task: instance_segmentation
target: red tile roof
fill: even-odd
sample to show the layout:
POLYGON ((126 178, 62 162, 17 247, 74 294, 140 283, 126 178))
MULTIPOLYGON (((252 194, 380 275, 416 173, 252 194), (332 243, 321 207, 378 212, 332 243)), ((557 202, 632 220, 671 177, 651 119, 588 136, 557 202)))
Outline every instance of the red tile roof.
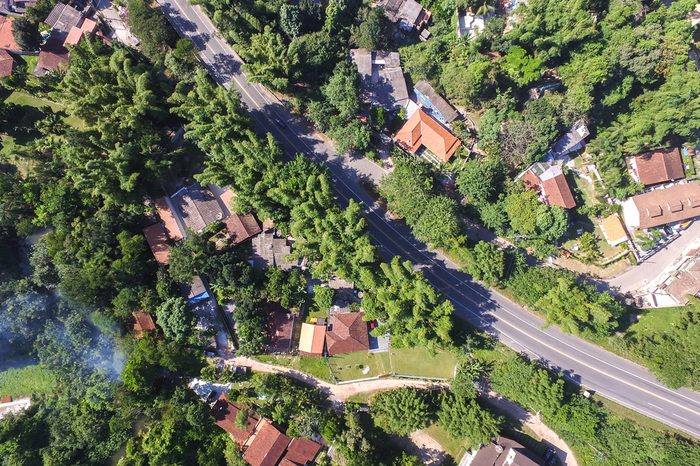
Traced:
POLYGON ((91 34, 95 32, 97 28, 97 22, 91 19, 87 18, 85 18, 80 28, 82 31, 88 34, 91 34))
POLYGON ((167 265, 169 262, 169 258, 170 248, 167 243, 167 235, 165 229, 162 224, 157 223, 143 229, 143 233, 155 258, 156 262, 160 265, 167 265))
POLYGON ((0 16, 0 49, 4 49, 12 51, 21 51, 13 36, 12 25, 14 21, 14 18, 9 16, 0 16))
MULTIPOLYGON (((645 229, 690 219, 700 215, 700 185, 696 181, 691 183, 676 185, 662 189, 658 189, 630 198, 639 216, 639 228, 645 229)), ((625 215, 626 223, 636 226, 633 221, 627 222, 627 215, 625 215)))
POLYGON ((77 45, 83 36, 83 29, 73 26, 68 33, 63 43, 64 47, 67 46, 73 46, 77 45))
POLYGON ((231 242, 234 244, 238 244, 258 234, 262 231, 260 226, 252 214, 240 215, 242 214, 233 214, 223 220, 227 230, 231 236, 231 242))
POLYGON ((14 61, 12 57, 8 52, 3 49, 0 49, 0 78, 8 77, 12 74, 14 66, 14 61))
POLYGON ((247 448, 244 453, 243 458, 252 466, 275 466, 280 460, 289 444, 291 439, 278 430, 269 420, 263 418, 251 439, 247 448))
POLYGON ((174 241, 180 241, 183 237, 177 222, 164 197, 162 197, 155 200, 155 205, 157 213, 161 220, 169 237, 174 241))
POLYGON ((316 457, 321 448, 321 445, 306 438, 293 438, 288 447, 287 452, 279 466, 284 464, 288 464, 291 466, 303 466, 308 462, 312 462, 316 457))
POLYGON ((546 201, 550 205, 554 205, 569 209, 575 207, 576 203, 573 196, 566 179, 563 174, 559 174, 542 182, 542 192, 546 201))
POLYGON ((647 186, 684 178, 685 176, 680 152, 678 148, 671 148, 667 149, 661 149, 634 156, 631 165, 632 169, 636 174, 640 182, 647 186))
POLYGON ((394 137, 394 141, 410 152, 415 154, 422 145, 444 162, 449 160, 461 143, 457 138, 424 111, 420 109, 414 113, 394 137))
POLYGON ((216 425, 225 430, 240 447, 246 442, 254 430, 260 419, 258 415, 253 412, 249 412, 247 418, 245 427, 240 427, 236 422, 236 418, 240 410, 247 409, 243 406, 238 404, 232 403, 227 399, 225 394, 222 394, 220 398, 217 400, 212 408, 211 412, 215 420, 216 425))
POLYGON ((365 351, 369 350, 369 340, 367 324, 363 319, 363 312, 351 312, 331 315, 327 332, 326 333, 326 340, 327 350, 329 355, 334 355, 352 352, 365 351))
POLYGON ((69 60, 69 53, 68 51, 59 40, 51 38, 41 47, 38 62, 35 71, 37 75, 36 70, 43 71, 64 71, 67 67, 69 60))
POLYGON ((143 311, 138 311, 131 314, 134 316, 134 322, 133 327, 134 337, 138 339, 144 336, 144 333, 153 332, 156 328, 151 315, 143 311))

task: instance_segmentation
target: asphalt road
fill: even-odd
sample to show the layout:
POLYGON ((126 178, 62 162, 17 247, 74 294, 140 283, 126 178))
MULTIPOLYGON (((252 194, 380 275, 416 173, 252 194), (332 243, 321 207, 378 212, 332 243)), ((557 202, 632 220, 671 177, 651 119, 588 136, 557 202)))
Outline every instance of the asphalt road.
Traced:
POLYGON ((360 171, 356 167, 357 160, 350 161, 336 155, 331 144, 323 140, 303 121, 291 115, 277 99, 262 86, 248 82, 240 68, 241 60, 222 38, 199 7, 189 5, 186 0, 158 0, 171 22, 179 33, 193 41, 206 67, 217 82, 226 87, 235 86, 261 132, 270 131, 283 146, 288 154, 301 153, 319 162, 324 162, 332 174, 339 201, 346 204, 350 198, 364 203, 371 234, 385 260, 397 255, 413 262, 430 282, 453 302, 458 316, 498 337, 500 341, 519 352, 524 352, 564 372, 567 378, 616 402, 700 439, 700 394, 686 389, 672 390, 662 385, 644 368, 573 336, 565 334, 555 327, 544 327, 543 321, 502 296, 474 282, 447 259, 425 247, 414 239, 405 225, 388 219, 385 211, 374 205, 374 199, 362 188, 360 171))

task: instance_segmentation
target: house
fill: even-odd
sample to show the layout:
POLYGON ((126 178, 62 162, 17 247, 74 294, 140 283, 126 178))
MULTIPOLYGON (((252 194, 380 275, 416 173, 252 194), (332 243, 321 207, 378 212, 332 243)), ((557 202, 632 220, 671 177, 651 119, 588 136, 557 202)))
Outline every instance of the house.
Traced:
POLYGON ((162 223, 166 231, 169 238, 174 241, 178 241, 183 239, 183 234, 177 220, 173 214, 167 199, 164 196, 155 200, 155 204, 156 212, 162 223))
POLYGON ((299 342, 299 352, 306 355, 320 356, 323 355, 325 343, 326 331, 326 326, 316 324, 302 323, 301 328, 301 332, 299 342))
POLYGON ((0 49, 0 78, 5 78, 11 76, 13 72, 14 66, 14 60, 12 56, 4 49, 0 49))
POLYGON ((39 78, 53 72, 63 73, 67 70, 69 61, 69 51, 63 45, 63 39, 51 36, 46 43, 40 47, 40 50, 37 64, 32 73, 39 78))
POLYGON ((420 108, 414 113, 397 133, 394 137, 394 141, 401 147, 413 154, 417 154, 426 148, 432 154, 425 154, 430 158, 442 162, 447 162, 452 156, 460 145, 461 141, 429 115, 420 108))
POLYGON ((73 26, 70 30, 63 43, 64 47, 71 46, 76 46, 85 35, 92 36, 97 29, 97 24, 95 21, 85 17, 81 26, 81 27, 73 26))
POLYGON ((630 174, 635 181, 643 184, 649 186, 681 179, 685 177, 683 165, 680 152, 678 148, 667 148, 644 153, 627 159, 627 164, 630 174))
POLYGON ((577 120, 569 131, 555 142, 548 154, 549 158, 560 159, 585 147, 585 140, 590 134, 589 130, 583 120, 577 120))
POLYGON ((289 353, 292 349, 292 338, 294 323, 294 315, 288 310, 282 307, 279 303, 273 302, 268 302, 263 306, 263 310, 268 317, 267 324, 267 333, 268 337, 267 352, 272 353, 289 353))
POLYGON ((212 296, 210 296, 206 287, 202 279, 196 274, 192 279, 191 284, 183 286, 183 294, 187 299, 189 304, 196 304, 200 302, 208 300, 212 296))
POLYGON ((70 33, 75 28, 79 28, 83 21, 83 17, 81 12, 69 5, 58 2, 54 7, 44 22, 52 27, 49 39, 40 47, 39 58, 36 66, 33 72, 34 75, 40 77, 52 72, 64 73, 67 70, 69 59, 69 52, 64 44, 70 35, 69 45, 75 45, 79 41, 82 34, 70 33))
POLYGON ((17 53, 22 52, 22 50, 16 42, 14 38, 13 31, 13 26, 14 18, 9 16, 0 16, 0 49, 10 52, 17 53))
POLYGON ((690 301, 687 296, 698 296, 700 293, 700 262, 697 258, 693 258, 685 264, 670 277, 666 280, 659 290, 670 296, 680 305, 688 305, 690 301))
POLYGON ((253 268, 257 270, 262 270, 271 267, 277 267, 284 270, 288 270, 301 265, 301 261, 297 259, 293 259, 289 257, 291 253, 291 247, 288 243, 287 239, 276 237, 273 231, 266 231, 252 238, 252 246, 253 251, 252 262, 253 268))
POLYGON ((394 23, 399 23, 399 28, 408 33, 414 29, 421 31, 428 23, 431 17, 430 11, 424 9, 419 3, 414 0, 377 0, 377 6, 382 7, 386 16, 394 23))
POLYGON ((222 394, 213 405, 211 409, 211 413, 215 420, 216 425, 228 433, 233 441, 237 444, 239 448, 242 447, 254 431, 260 420, 260 416, 239 404, 233 403, 228 400, 225 394, 222 394), (244 426, 240 426, 236 419, 240 411, 246 411, 246 421, 244 426))
POLYGON ((613 214, 601 221, 599 225, 605 239, 612 246, 616 246, 625 242, 629 239, 625 228, 619 215, 617 214, 613 214))
POLYGON ((223 221, 231 244, 235 245, 247 240, 262 232, 260 225, 252 214, 234 214, 224 219, 223 221))
POLYGON ((195 183, 180 189, 170 197, 174 206, 179 212, 186 229, 196 233, 200 233, 209 225, 224 218, 224 214, 217 198, 210 190, 195 183))
POLYGON ((526 189, 534 189, 540 194, 541 200, 549 205, 559 206, 566 209, 570 209, 576 206, 576 203, 560 164, 544 162, 537 162, 529 167, 516 178, 521 179, 526 189))
POLYGON ((139 339, 143 337, 147 333, 155 331, 156 327, 152 318, 150 314, 141 310, 131 313, 134 320, 132 327, 134 338, 139 339))
POLYGON ((278 466, 304 466, 313 462, 321 449, 321 445, 315 442, 305 438, 293 438, 290 443, 284 456, 278 466))
POLYGON ((278 430, 268 419, 262 418, 252 435, 248 439, 244 445, 244 451, 243 458, 252 466, 276 466, 284 454, 291 441, 291 439, 278 430))
POLYGON ((692 182, 658 189, 629 198, 622 203, 624 221, 629 229, 648 229, 672 223, 681 222, 700 216, 700 184, 692 182))
POLYGON ((410 102, 408 90, 401 66, 400 56, 397 52, 371 51, 367 49, 351 49, 350 54, 352 62, 357 66, 362 90, 365 100, 390 110, 408 107, 410 102))
POLYGON ((361 312, 350 312, 348 313, 337 313, 330 316, 326 334, 326 341, 327 353, 331 356, 339 354, 369 350, 369 337, 368 333, 367 322, 363 320, 364 314, 361 312))
POLYGON ((425 80, 420 80, 414 87, 414 91, 419 104, 425 108, 429 109, 431 115, 446 124, 450 123, 459 117, 458 113, 452 105, 434 90, 432 86, 425 80))
POLYGON ((147 227, 142 230, 148 244, 153 254, 158 265, 163 266, 168 265, 169 261, 170 248, 167 242, 169 240, 165 229, 161 223, 157 223, 147 227))
POLYGON ((544 462, 540 459, 532 452, 516 441, 503 437, 498 437, 496 441, 483 446, 475 451, 469 451, 460 462, 460 466, 543 466, 544 462))
POLYGON ((457 38, 464 37, 468 39, 475 37, 485 29, 485 17, 480 15, 475 15, 469 11, 462 13, 458 12, 457 38))
POLYGON ((34 6, 37 2, 37 0, 0 0, 0 13, 5 13, 16 14, 20 15, 26 12, 27 9, 34 6))

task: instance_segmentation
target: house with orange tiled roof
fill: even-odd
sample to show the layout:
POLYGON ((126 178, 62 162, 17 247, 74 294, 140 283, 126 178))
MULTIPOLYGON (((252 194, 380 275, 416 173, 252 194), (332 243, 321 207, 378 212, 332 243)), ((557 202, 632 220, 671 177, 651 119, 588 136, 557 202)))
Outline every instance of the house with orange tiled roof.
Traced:
POLYGON ((448 162, 462 142, 450 132, 450 131, 421 109, 417 109, 396 134, 394 138, 395 143, 410 153, 423 156, 430 160, 441 162, 448 162))
POLYGON ((154 322, 150 314, 146 312, 142 311, 137 311, 132 314, 134 321, 132 327, 134 338, 139 339, 143 337, 147 333, 155 331, 156 327, 154 322))
POLYGON ((23 51, 16 42, 14 38, 13 31, 13 26, 14 18, 10 16, 0 16, 0 48, 10 52, 18 53, 23 51))
POLYGON ((525 188, 534 190, 538 192, 542 201, 549 205, 559 206, 566 209, 570 209, 576 206, 576 203, 568 183, 560 165, 555 163, 551 164, 546 162, 537 162, 529 167, 516 177, 522 181, 525 188))
POLYGON ((14 60, 12 56, 4 49, 0 49, 0 78, 8 77, 12 75, 14 67, 14 60))
POLYGON ((230 402, 224 393, 222 394, 212 407, 211 413, 215 420, 215 424, 228 433, 233 441, 237 444, 239 448, 243 446, 253 432, 260 421, 260 417, 254 412, 239 404, 230 402), (245 424, 237 422, 237 418, 242 411, 246 413, 245 424))
POLYGON ((627 159, 627 164, 630 174, 634 180, 647 186, 659 184, 677 180, 685 178, 684 170, 679 148, 667 148, 644 153, 627 159))
POLYGON ((142 231, 158 265, 164 266, 169 264, 170 247, 167 242, 168 238, 165 229, 161 223, 157 223, 144 228, 142 231))
POLYGON ((352 352, 369 351, 369 341, 368 326, 367 322, 363 320, 364 314, 361 312, 349 312, 347 313, 337 313, 330 316, 326 334, 326 342, 327 352, 330 356, 352 352))

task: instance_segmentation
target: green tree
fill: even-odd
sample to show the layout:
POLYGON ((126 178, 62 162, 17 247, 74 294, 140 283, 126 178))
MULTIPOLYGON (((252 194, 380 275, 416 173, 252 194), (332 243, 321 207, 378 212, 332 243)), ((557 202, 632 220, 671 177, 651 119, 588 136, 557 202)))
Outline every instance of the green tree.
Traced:
POLYGON ((420 273, 414 272, 410 262, 400 262, 398 257, 394 257, 390 264, 383 263, 380 265, 381 275, 375 278, 368 270, 364 273, 362 282, 366 291, 363 302, 366 320, 378 319, 381 323, 375 333, 379 335, 390 334, 395 347, 407 347, 424 346, 434 349, 451 345, 452 314, 454 310, 452 304, 441 295, 424 279, 420 273))
POLYGON ((490 439, 498 435, 502 424, 502 419, 495 416, 478 404, 475 399, 461 397, 450 394, 443 394, 438 415, 438 419, 449 435, 456 439, 462 439, 467 438, 472 447, 488 443, 490 439))
POLYGON ((495 66, 489 60, 476 60, 467 66, 457 63, 451 62, 443 66, 442 72, 440 76, 440 83, 443 87, 449 100, 454 101, 455 103, 467 106, 471 108, 479 108, 482 102, 492 94, 496 83, 496 73, 495 66))
POLYGON ((381 392, 373 397, 371 401, 371 413, 376 426, 389 433, 406 436, 415 431, 426 427, 433 415, 425 394, 418 390, 411 388, 402 388, 397 390, 381 392))
POLYGON ((26 17, 19 17, 14 19, 12 26, 13 37, 18 46, 22 50, 33 51, 38 49, 41 39, 38 29, 38 23, 33 21, 26 17))
POLYGON ((469 264, 468 271, 476 280, 480 280, 492 286, 496 285, 503 279, 505 270, 505 254, 494 244, 482 241, 478 241, 471 252, 471 260, 469 264))
POLYGON ((295 54, 291 54, 281 35, 274 32, 270 26, 266 25, 262 33, 255 34, 251 37, 249 46, 242 50, 242 54, 245 60, 243 67, 249 79, 267 86, 276 91, 285 91, 294 80, 293 72, 298 62, 298 58, 295 54))
POLYGON ((184 299, 179 297, 170 298, 157 307, 156 314, 157 322, 160 327, 167 338, 180 343, 185 342, 189 335, 192 333, 194 324, 194 316, 184 299))
POLYGON ((168 271, 170 275, 175 281, 186 284, 189 284, 194 276, 204 271, 208 259, 212 252, 212 245, 205 236, 196 234, 190 234, 187 238, 177 244, 171 251, 169 258, 169 264, 168 271))
POLYGON ((291 4, 283 4, 279 10, 280 26, 282 30, 290 39, 294 39, 295 37, 299 36, 302 30, 302 12, 299 6, 291 4))
POLYGON ((329 309, 333 304, 335 295, 335 291, 331 288, 318 285, 314 286, 314 301, 319 308, 323 310, 329 309))
POLYGON ((468 202, 478 207, 493 200, 500 191, 503 179, 503 168, 499 159, 495 157, 489 157, 482 160, 472 159, 466 162, 457 177, 457 183, 460 193, 467 198, 468 202))
POLYGON ((352 27, 352 41, 356 47, 372 50, 383 50, 387 49, 390 30, 390 24, 381 6, 376 8, 370 8, 366 11, 364 19, 356 26, 352 27))
POLYGON ((173 74, 179 80, 189 82, 193 82, 195 78, 199 63, 196 51, 194 45, 190 40, 185 39, 181 39, 176 42, 175 48, 167 52, 164 60, 164 64, 173 74))
POLYGON ((526 50, 519 46, 512 46, 508 51, 504 59, 502 67, 507 74, 514 82, 520 86, 524 86, 539 79, 543 68, 541 60, 528 54, 526 50))
POLYGON ((359 75, 356 66, 349 62, 345 61, 337 64, 332 74, 327 83, 320 89, 327 102, 337 110, 338 114, 341 118, 346 119, 353 117, 359 113, 360 105, 359 75))
POLYGON ((174 31, 169 24, 160 8, 153 8, 150 3, 145 0, 127 0, 127 7, 129 12, 128 19, 128 25, 130 29, 139 39, 139 49, 153 62, 159 64, 163 63, 167 52, 171 45, 173 45, 176 37, 174 31))

